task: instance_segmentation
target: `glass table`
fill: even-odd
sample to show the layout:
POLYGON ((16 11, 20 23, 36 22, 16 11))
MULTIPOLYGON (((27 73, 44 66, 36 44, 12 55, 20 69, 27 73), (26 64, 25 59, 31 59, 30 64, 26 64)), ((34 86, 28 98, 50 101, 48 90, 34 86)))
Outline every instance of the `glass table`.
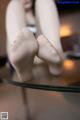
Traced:
POLYGON ((33 79, 29 81, 25 82, 20 82, 17 80, 11 81, 13 80, 4 80, 5 83, 10 83, 10 84, 25 88, 39 89, 42 90, 54 91, 67 92, 75 92, 80 93, 80 60, 78 59, 65 59, 64 64, 64 70, 62 74, 62 75, 55 77, 57 76, 53 76, 49 73, 48 68, 45 64, 35 65, 33 67, 33 79))
POLYGON ((26 112, 28 112, 28 117, 27 115, 26 119, 31 120, 30 115, 28 104, 27 96, 26 94, 26 90, 27 88, 34 89, 45 90, 49 91, 64 92, 68 92, 70 94, 71 92, 76 93, 80 93, 80 59, 74 59, 71 57, 70 59, 68 58, 65 59, 64 64, 64 70, 62 74, 62 75, 55 77, 57 76, 52 76, 49 72, 48 68, 46 64, 42 64, 36 65, 36 63, 33 67, 33 79, 29 81, 25 82, 21 82, 17 80, 11 81, 13 80, 4 80, 4 82, 9 84, 14 85, 18 87, 21 87, 22 91, 22 96, 24 104, 28 107, 27 108, 26 112))

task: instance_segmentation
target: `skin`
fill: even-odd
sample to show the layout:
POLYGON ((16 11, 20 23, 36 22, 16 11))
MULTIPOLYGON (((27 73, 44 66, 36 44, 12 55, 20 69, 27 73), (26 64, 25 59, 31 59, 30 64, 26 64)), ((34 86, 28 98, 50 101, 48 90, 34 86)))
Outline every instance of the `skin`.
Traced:
POLYGON ((34 56, 35 56, 38 50, 38 45, 32 32, 29 31, 26 26, 26 20, 24 8, 20 1, 17 1, 13 0, 13 2, 12 0, 8 6, 6 14, 6 24, 7 40, 7 47, 8 57, 11 63, 16 71, 20 81, 26 81, 32 79, 32 68, 34 60, 34 56))
POLYGON ((24 8, 26 15, 26 21, 28 25, 35 25, 35 18, 33 14, 32 6, 33 4, 33 0, 21 0, 21 2, 24 8))
POLYGON ((32 0, 21 0, 22 3, 25 9, 27 10, 31 9, 32 5, 32 0))
POLYGON ((38 33, 40 34, 42 33, 59 51, 62 51, 62 49, 60 41, 60 27, 59 18, 56 7, 54 0, 36 0, 35 9, 36 9, 36 13, 37 23, 39 24, 37 24, 39 28, 41 33, 38 33))
POLYGON ((38 40, 39 47, 38 56, 47 62, 49 69, 50 73, 51 73, 56 76, 61 74, 63 70, 63 52, 60 40, 60 27, 59 18, 56 6, 54 0, 36 0, 35 7, 36 15, 37 25, 38 33, 37 31, 37 36, 39 36, 37 40, 38 40))
MULTIPOLYGON (((55 60, 57 57, 59 58, 54 48, 49 48, 51 47, 50 43, 51 44, 62 54, 62 48, 60 43, 59 26, 59 20, 55 4, 53 1, 54 0, 47 0, 47 3, 46 0, 36 0, 36 4, 35 8, 36 14, 36 23, 39 35, 42 34, 44 35, 40 37, 37 38, 39 39, 35 39, 31 32, 28 32, 28 29, 23 32, 22 32, 25 27, 27 28, 27 26, 30 22, 32 16, 33 19, 32 8, 32 0, 22 0, 20 1, 12 0, 8 6, 6 16, 6 23, 7 39, 8 37, 7 42, 8 55, 10 60, 16 71, 20 77, 21 80, 25 81, 31 79, 32 75, 30 74, 29 73, 31 73, 33 62, 34 57, 36 54, 37 52, 38 57, 39 57, 48 63, 50 71, 53 74, 57 74, 55 73, 54 72, 54 66, 53 64, 53 68, 51 67, 53 63, 54 65, 55 64, 55 60), (23 64, 25 63, 25 69, 21 70, 23 68, 23 64), (49 56, 45 56, 47 55, 44 53, 49 53, 49 56), (42 41, 46 42, 45 43, 44 46, 42 41), (50 50, 53 51, 51 54, 50 50), (28 74, 26 77, 26 74, 27 72, 28 74), (54 55, 56 56, 54 59, 54 55), (30 62, 25 62, 28 61, 30 62), (44 37, 45 35, 45 39, 44 37), (42 48, 43 46, 43 50, 42 48), (16 49, 16 53, 15 51, 16 49), (28 76, 28 79, 27 77, 28 76)), ((60 64, 60 59, 58 59, 58 60, 60 64)), ((58 74, 60 73, 58 72, 57 72, 58 74)), ((58 69, 58 66, 57 67, 58 69)))

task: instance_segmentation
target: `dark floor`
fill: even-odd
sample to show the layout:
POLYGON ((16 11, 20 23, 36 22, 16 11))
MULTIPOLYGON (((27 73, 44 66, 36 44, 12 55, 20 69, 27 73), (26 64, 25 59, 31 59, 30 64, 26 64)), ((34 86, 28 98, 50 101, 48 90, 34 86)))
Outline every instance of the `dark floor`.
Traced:
MULTIPOLYGON (((27 90, 28 100, 28 105, 30 113, 30 118, 31 116, 32 120, 64 120, 80 120, 80 94, 75 94, 63 93, 42 91, 38 90, 33 90, 29 89, 27 90)), ((27 112, 25 115, 26 110, 25 112, 26 107, 23 103, 22 95, 21 92, 21 88, 14 87, 10 85, 0 85, 0 112, 9 112, 9 120, 26 120, 25 116, 26 116, 27 112)))
MULTIPOLYGON (((28 112, 27 110, 26 112, 26 108, 29 108, 29 112, 30 114, 31 120, 80 120, 80 94, 78 93, 70 93, 52 92, 36 90, 28 89, 26 89, 26 93, 28 97, 28 106, 24 105, 22 97, 21 88, 10 85, 2 84, 0 84, 0 112, 8 112, 9 114, 9 120, 26 120, 26 116, 28 112)), ((6 76, 7 77, 10 75, 6 76)), ((5 71, 4 73, 6 73, 5 71)))

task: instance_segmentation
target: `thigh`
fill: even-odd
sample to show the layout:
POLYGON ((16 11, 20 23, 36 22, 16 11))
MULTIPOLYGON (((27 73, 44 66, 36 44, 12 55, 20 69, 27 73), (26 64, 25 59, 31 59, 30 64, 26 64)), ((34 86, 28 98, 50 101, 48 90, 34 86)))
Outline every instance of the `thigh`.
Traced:
POLYGON ((25 13, 22 3, 18 0, 12 0, 9 4, 7 8, 6 17, 6 26, 7 40, 7 50, 10 51, 11 45, 13 45, 16 39, 16 38, 24 27, 26 27, 26 22, 25 13))
POLYGON ((36 19, 37 23, 38 33, 41 34, 41 33, 45 35, 44 36, 51 42, 54 42, 55 45, 57 45, 57 40, 59 43, 60 37, 60 29, 59 18, 56 6, 54 1, 52 0, 36 0, 35 8, 36 6, 35 11, 36 9, 36 19))

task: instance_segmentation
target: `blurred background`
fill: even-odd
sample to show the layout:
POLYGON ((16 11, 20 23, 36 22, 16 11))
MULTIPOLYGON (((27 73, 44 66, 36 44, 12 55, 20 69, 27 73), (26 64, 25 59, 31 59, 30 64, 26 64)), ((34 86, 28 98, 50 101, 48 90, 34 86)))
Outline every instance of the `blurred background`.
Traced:
MULTIPOLYGON (((38 90, 26 89, 26 94, 28 102, 28 104, 27 106, 24 102, 22 90, 20 87, 18 87, 3 83, 3 79, 18 79, 17 76, 12 74, 14 70, 13 69, 10 64, 7 58, 6 45, 6 40, 5 21, 5 16, 6 8, 10 0, 0 0, 0 112, 8 112, 9 116, 9 120, 29 120, 25 118, 28 113, 28 109, 30 113, 31 120, 54 120, 80 120, 80 94, 78 93, 69 93, 42 91, 38 90), (3 13, 2 11, 3 9, 3 13)), ((56 4, 58 11, 60 19, 60 31, 61 41, 64 52, 66 55, 67 56, 71 58, 74 58, 74 60, 66 60, 64 63, 64 67, 67 71, 67 75, 70 74, 70 79, 72 76, 76 79, 75 80, 71 79, 74 81, 68 80, 68 81, 63 80, 59 81, 59 84, 66 85, 72 84, 75 85, 79 86, 80 84, 80 74, 79 76, 80 70, 80 66, 79 62, 80 56, 80 4, 65 4, 59 3, 59 0, 56 0, 56 4), (77 70, 75 72, 75 66, 77 66, 77 70), (78 63, 73 61, 77 61, 78 58, 78 63), (78 82, 77 80, 76 78, 78 78, 78 82), (77 73, 76 74, 76 75, 73 74, 77 73)), ((68 78, 68 76, 65 77, 68 78)))

